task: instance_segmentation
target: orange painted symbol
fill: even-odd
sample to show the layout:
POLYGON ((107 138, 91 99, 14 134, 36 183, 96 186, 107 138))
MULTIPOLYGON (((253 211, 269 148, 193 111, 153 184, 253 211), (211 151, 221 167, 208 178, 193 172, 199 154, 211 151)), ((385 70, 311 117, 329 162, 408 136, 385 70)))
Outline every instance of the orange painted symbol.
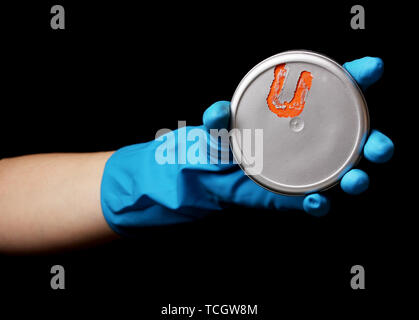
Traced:
POLYGON ((280 64, 275 67, 274 74, 274 79, 271 85, 269 94, 267 98, 267 102, 270 110, 278 116, 281 117, 296 117, 303 111, 307 95, 311 87, 313 77, 311 73, 307 71, 302 71, 298 80, 295 92, 292 100, 288 102, 284 101, 280 102, 280 94, 283 87, 288 70, 285 68, 286 64, 280 64))

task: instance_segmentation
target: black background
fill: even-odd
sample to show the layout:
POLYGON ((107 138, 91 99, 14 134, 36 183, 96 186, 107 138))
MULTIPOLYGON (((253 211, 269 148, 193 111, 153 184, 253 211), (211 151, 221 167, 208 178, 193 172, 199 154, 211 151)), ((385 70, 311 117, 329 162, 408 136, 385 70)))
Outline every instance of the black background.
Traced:
POLYGON ((277 319, 290 310, 297 316, 302 313, 325 314, 333 306, 340 306, 335 316, 364 313, 366 306, 372 314, 393 307, 393 297, 404 292, 402 286, 409 283, 407 258, 414 253, 408 248, 412 242, 408 219, 415 213, 408 194, 413 176, 407 163, 416 129, 413 83, 406 79, 417 61, 413 45, 415 34, 413 9, 398 2, 390 6, 379 2, 329 2, 259 1, 224 2, 206 1, 157 3, 84 1, 76 2, 64 1, 36 3, 22 1, 13 5, 1 5, 2 60, 1 67, 1 157, 47 152, 76 152, 114 150, 122 146, 152 140, 160 128, 177 128, 177 120, 186 120, 189 125, 200 125, 203 111, 216 100, 230 100, 239 81, 253 66, 269 56, 289 49, 308 49, 323 53, 341 63, 368 55, 381 57, 385 64, 384 77, 365 92, 369 107, 372 127, 380 130, 392 138, 396 146, 395 156, 389 164, 373 165, 364 160, 359 165, 370 174, 371 186, 365 194, 355 197, 343 194, 337 187, 329 192, 333 208, 327 217, 315 218, 299 212, 276 212, 235 208, 188 225, 144 230, 137 241, 123 240, 94 248, 52 255, 17 257, 0 256, 0 289, 7 298, 5 305, 15 302, 24 307, 15 310, 32 312, 39 308, 46 316, 53 309, 56 317, 70 313, 111 314, 150 319, 159 318, 160 307, 166 304, 194 305, 215 304, 259 304, 260 319, 277 319), (66 272, 66 290, 54 291, 50 289, 50 267, 56 264, 64 265, 66 272), (50 29, 50 7, 55 4, 63 4, 66 11, 66 30, 50 29), (360 263, 366 270, 366 290, 351 290, 350 267, 360 263), (350 9, 353 4, 362 4, 366 12, 366 30, 352 30, 350 9), (160 92, 165 83, 165 95, 160 92))

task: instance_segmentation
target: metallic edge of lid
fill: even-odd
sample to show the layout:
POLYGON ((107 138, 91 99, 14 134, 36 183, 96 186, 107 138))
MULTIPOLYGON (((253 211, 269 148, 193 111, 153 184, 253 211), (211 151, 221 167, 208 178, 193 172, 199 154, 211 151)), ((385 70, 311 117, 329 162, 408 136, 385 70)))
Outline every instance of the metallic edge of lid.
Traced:
MULTIPOLYGON (((230 129, 236 128, 235 119, 238 105, 244 92, 257 76, 263 72, 279 64, 289 62, 300 62, 313 63, 322 66, 327 65, 326 69, 328 70, 332 67, 343 72, 339 73, 332 72, 341 79, 346 81, 350 80, 353 89, 353 93, 358 95, 358 99, 363 107, 364 120, 359 131, 356 144, 349 157, 342 167, 329 177, 317 183, 295 188, 288 185, 273 184, 269 180, 259 176, 248 175, 255 183, 268 190, 279 194, 290 195, 303 195, 328 189, 336 185, 345 173, 358 163, 362 155, 362 150, 369 132, 370 121, 367 104, 364 95, 356 82, 350 74, 339 64, 330 58, 322 54, 307 50, 292 50, 279 53, 264 60, 251 69, 240 82, 235 91, 232 98, 230 108, 230 129), (346 78, 339 76, 344 74, 346 78), (290 54, 294 57, 289 58, 290 54)), ((234 158, 239 159, 238 155, 241 151, 237 143, 237 136, 233 133, 230 138, 230 145, 234 158)), ((246 164, 238 163, 241 169, 247 174, 246 164)))

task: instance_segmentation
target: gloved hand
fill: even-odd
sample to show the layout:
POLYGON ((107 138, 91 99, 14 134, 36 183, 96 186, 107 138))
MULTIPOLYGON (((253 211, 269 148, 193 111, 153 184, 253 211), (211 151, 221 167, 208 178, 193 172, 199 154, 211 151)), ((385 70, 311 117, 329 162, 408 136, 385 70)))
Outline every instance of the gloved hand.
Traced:
MULTIPOLYGON (((107 221, 114 231, 122 235, 134 236, 140 227, 172 224, 190 221, 203 216, 214 210, 220 210, 229 205, 234 204, 249 207, 282 210, 292 209, 303 210, 312 215, 319 216, 326 214, 330 208, 329 200, 321 194, 313 194, 306 196, 283 196, 268 191, 259 186, 246 176, 238 166, 231 161, 225 164, 219 163, 211 164, 211 150, 218 148, 223 152, 228 152, 229 146, 211 140, 208 129, 219 129, 228 127, 230 112, 229 102, 221 101, 209 107, 203 115, 203 125, 196 127, 184 127, 169 133, 151 142, 124 147, 113 154, 106 164, 102 179, 101 194, 102 210, 107 221), (176 159, 175 163, 159 164, 163 160, 176 159), (195 137, 191 142, 187 137, 195 137), (188 158, 186 154, 196 156, 188 158)), ((378 58, 366 57, 344 64, 344 68, 351 73, 363 90, 379 79, 383 71, 383 61, 378 58)), ((373 162, 380 163, 388 161, 392 156, 394 148, 392 141, 380 132, 374 130, 364 146, 364 157, 373 162)), ((368 189, 369 179, 367 173, 354 168, 344 175, 341 181, 342 190, 350 194, 358 194, 368 189)))

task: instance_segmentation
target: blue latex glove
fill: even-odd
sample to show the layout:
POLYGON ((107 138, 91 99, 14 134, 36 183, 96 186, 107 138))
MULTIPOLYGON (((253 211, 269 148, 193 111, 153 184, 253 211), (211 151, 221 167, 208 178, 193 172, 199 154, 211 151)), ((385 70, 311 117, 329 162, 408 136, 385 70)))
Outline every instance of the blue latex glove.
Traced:
MULTIPOLYGON (((183 164, 159 164, 156 160, 156 154, 161 150, 166 149, 166 156, 178 156, 179 146, 185 150, 205 139, 190 140, 178 139, 186 136, 193 130, 196 135, 208 138, 206 144, 207 153, 199 156, 209 159, 211 148, 228 149, 228 146, 210 143, 208 129, 219 129, 228 127, 230 112, 229 102, 221 101, 209 107, 203 115, 203 125, 196 127, 184 127, 151 142, 125 147, 115 152, 106 163, 101 186, 101 200, 104 216, 113 230, 122 235, 134 236, 140 227, 172 224, 191 221, 214 211, 218 211, 232 204, 256 208, 268 208, 278 210, 298 209, 317 216, 326 215, 330 206, 329 200, 324 195, 316 194, 290 197, 276 194, 263 189, 247 177, 237 165, 231 162, 226 164, 203 164, 199 163, 193 164, 187 161, 183 164)), ((363 89, 379 79, 383 71, 383 64, 380 58, 366 57, 344 65, 363 89)), ((365 157, 372 162, 385 162, 392 157, 394 146, 390 139, 378 131, 373 130, 364 148, 365 157)), ((350 194, 358 194, 368 189, 369 179, 366 173, 358 169, 354 169, 345 174, 341 181, 342 190, 350 194)))

